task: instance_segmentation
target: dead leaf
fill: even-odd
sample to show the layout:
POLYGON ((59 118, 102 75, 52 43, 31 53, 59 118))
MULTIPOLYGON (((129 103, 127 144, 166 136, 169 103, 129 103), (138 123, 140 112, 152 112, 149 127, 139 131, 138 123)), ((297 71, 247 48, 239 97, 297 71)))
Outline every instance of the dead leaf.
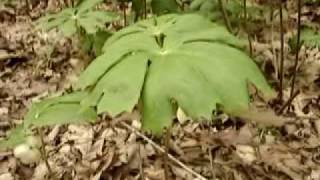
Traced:
POLYGON ((255 150, 254 149, 252 146, 244 145, 237 145, 236 148, 236 154, 241 158, 244 163, 249 164, 250 164, 257 159, 255 150))

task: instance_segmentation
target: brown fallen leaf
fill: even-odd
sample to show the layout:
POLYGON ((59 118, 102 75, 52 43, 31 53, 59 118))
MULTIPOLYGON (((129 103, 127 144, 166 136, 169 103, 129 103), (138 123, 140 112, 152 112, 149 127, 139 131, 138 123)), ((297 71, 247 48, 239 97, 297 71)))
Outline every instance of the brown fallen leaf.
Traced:
POLYGON ((250 164, 257 159, 255 150, 254 149, 252 146, 244 145, 237 145, 236 147, 236 151, 235 151, 237 155, 241 158, 244 163, 249 164, 250 164))

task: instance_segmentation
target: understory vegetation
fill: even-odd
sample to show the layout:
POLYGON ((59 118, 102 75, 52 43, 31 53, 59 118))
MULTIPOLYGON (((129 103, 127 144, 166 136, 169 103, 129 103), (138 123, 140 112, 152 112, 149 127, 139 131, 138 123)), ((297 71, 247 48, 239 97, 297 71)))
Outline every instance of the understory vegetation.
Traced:
POLYGON ((277 179, 312 180, 320 179, 320 107, 319 103, 320 61, 320 0, 263 1, 259 0, 72 0, 68 1, 6 0, 0 2, 0 78, 0 124, 0 148, 5 154, 0 161, 0 179, 196 179, 277 179))

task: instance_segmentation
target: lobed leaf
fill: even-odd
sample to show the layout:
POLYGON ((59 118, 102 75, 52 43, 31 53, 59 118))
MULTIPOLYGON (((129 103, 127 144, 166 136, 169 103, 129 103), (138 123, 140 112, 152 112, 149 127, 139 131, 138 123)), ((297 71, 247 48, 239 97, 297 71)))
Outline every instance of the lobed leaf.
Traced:
POLYGON ((41 29, 45 31, 48 31, 53 29, 61 25, 62 25, 71 18, 74 14, 75 13, 73 8, 67 8, 56 14, 50 14, 45 16, 38 19, 35 24, 37 29, 41 29))
POLYGON ((194 119, 210 119, 218 104, 224 111, 235 115, 239 115, 248 110, 250 99, 248 91, 248 83, 253 84, 266 95, 273 96, 274 92, 269 86, 262 74, 250 57, 240 50, 245 44, 232 35, 223 27, 213 23, 201 16, 193 14, 181 15, 175 15, 171 14, 142 21, 117 32, 105 43, 103 50, 104 54, 97 58, 84 72, 79 78, 78 87, 82 89, 90 88, 89 95, 80 102, 85 107, 97 107, 98 113, 107 112, 113 117, 125 111, 131 111, 138 101, 142 101, 142 123, 144 128, 157 134, 161 133, 163 128, 171 125, 172 120, 176 113, 177 107, 181 107, 186 114, 194 119))
POLYGON ((119 17, 115 13, 99 10, 91 10, 99 3, 103 0, 82 0, 76 7, 70 8, 65 9, 58 13, 45 16, 39 19, 36 23, 37 27, 46 31, 56 28, 60 31, 66 36, 69 37, 76 33, 80 29, 78 28, 82 28, 89 34, 94 34, 98 31, 105 28, 105 24, 115 20, 119 17))
POLYGON ((24 123, 25 128, 29 128, 31 126, 39 127, 44 126, 48 126, 56 124, 80 123, 89 122, 96 120, 96 114, 93 108, 82 108, 80 102, 83 98, 87 96, 87 92, 74 92, 76 93, 69 94, 59 97, 49 98, 38 103, 33 104, 33 105, 27 114, 25 118, 24 123))

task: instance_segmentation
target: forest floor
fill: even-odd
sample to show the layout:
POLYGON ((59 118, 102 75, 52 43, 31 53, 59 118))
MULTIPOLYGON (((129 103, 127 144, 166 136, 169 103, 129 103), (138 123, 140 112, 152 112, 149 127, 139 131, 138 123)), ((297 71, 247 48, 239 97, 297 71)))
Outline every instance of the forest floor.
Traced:
MULTIPOLYGON (((318 48, 309 49, 303 46, 300 52, 300 61, 303 61, 298 74, 296 89, 301 90, 290 106, 292 112, 282 115, 290 121, 278 128, 261 127, 253 123, 236 121, 224 115, 219 123, 200 122, 193 122, 175 123, 170 132, 170 136, 161 138, 143 135, 140 130, 139 113, 135 112, 112 120, 104 117, 97 123, 85 125, 70 125, 56 126, 45 129, 45 150, 47 154, 46 158, 50 168, 49 172, 45 161, 30 165, 25 165, 15 158, 11 151, 0 152, 0 180, 24 180, 31 179, 35 180, 50 179, 81 179, 85 180, 114 179, 142 179, 161 180, 165 178, 168 171, 170 179, 190 179, 253 180, 320 180, 320 91, 318 82, 320 70, 320 52, 318 48), (164 170, 167 164, 169 170, 164 170)), ((6 7, 0 7, 0 137, 5 137, 12 128, 21 123, 25 114, 32 103, 50 95, 57 95, 70 89, 79 74, 89 62, 90 57, 82 53, 80 49, 74 46, 75 41, 60 39, 54 32, 48 33, 41 33, 35 30, 32 23, 39 15, 51 8, 56 8, 53 3, 46 7, 42 7, 40 3, 33 8, 29 14, 24 11, 6 7)), ((279 28, 277 24, 273 29, 265 28, 253 39, 253 55, 267 75, 269 81, 275 84, 277 77, 274 71, 269 71, 274 59, 278 59, 280 46, 279 28)), ((287 8, 285 42, 294 34, 297 15, 288 2, 287 8)), ((320 23, 320 7, 304 7, 302 22, 307 23, 317 18, 320 23)), ((294 61, 294 55, 288 51, 289 45, 285 43, 285 75, 290 74, 294 61)), ((285 83, 284 96, 284 103, 288 100, 290 89, 290 83, 285 83)), ((271 122, 273 116, 263 117, 271 122)))

